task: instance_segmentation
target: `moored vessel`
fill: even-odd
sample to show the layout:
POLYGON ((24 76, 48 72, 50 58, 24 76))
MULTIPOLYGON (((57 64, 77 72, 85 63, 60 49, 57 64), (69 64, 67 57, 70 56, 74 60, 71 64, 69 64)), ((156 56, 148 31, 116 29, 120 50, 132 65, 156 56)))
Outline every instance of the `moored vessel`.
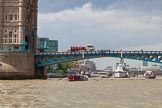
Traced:
POLYGON ((120 61, 118 64, 117 62, 115 68, 113 72, 113 77, 116 78, 128 78, 129 76, 129 69, 130 69, 128 64, 127 66, 125 62, 124 64, 123 54, 122 56, 122 50, 121 53, 120 61))
POLYGON ((155 79, 156 77, 156 76, 155 72, 151 71, 147 71, 144 73, 144 77, 148 79, 155 79))

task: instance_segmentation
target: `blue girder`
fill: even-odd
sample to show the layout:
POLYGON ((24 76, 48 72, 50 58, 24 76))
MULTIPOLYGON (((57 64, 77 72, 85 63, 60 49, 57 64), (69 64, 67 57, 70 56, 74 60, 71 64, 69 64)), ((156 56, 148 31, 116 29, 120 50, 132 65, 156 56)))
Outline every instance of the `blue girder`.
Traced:
MULTIPOLYGON (((53 52, 47 53, 49 52, 42 53, 40 52, 35 54, 36 58, 36 66, 39 67, 45 66, 48 65, 60 63, 70 61, 80 60, 84 59, 88 59, 104 57, 115 57, 120 58, 121 56, 121 51, 117 51, 103 50, 99 50, 101 51, 97 51, 87 52, 89 51, 81 52, 53 52)), ((123 58, 138 60, 146 61, 150 62, 161 63, 162 65, 162 51, 122 51, 122 54, 123 58)))

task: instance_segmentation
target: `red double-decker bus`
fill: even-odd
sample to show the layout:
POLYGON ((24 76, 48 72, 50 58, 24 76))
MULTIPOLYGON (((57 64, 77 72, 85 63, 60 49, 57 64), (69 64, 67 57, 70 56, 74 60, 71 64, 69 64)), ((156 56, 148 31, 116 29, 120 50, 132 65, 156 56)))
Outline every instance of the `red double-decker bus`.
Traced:
POLYGON ((71 46, 70 50, 73 51, 86 51, 86 47, 82 46, 71 46))

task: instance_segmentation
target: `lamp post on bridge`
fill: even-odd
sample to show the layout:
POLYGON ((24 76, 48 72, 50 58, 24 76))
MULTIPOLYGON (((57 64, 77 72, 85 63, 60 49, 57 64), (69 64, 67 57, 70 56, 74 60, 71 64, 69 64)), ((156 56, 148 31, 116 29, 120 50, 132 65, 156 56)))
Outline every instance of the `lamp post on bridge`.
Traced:
POLYGON ((85 55, 83 54, 85 54, 83 50, 82 55, 83 60, 85 57, 85 55))

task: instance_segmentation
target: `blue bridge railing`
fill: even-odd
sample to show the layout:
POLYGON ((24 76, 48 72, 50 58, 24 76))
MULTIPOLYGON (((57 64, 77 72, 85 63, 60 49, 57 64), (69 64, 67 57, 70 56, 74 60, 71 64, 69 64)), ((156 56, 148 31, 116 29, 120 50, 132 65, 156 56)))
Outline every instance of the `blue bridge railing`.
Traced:
POLYGON ((35 56, 36 56, 36 66, 39 67, 45 66, 48 65, 60 63, 70 61, 80 60, 85 59, 89 59, 103 57, 115 57, 120 58, 122 52, 122 57, 124 58, 138 60, 147 61, 149 62, 162 63, 162 51, 122 51, 121 53, 121 50, 117 51, 103 50, 98 50, 100 51, 96 51, 88 52, 89 51, 81 52, 63 52, 53 52, 49 53, 45 52, 37 52, 35 56))
POLYGON ((4 50, 0 50, 0 52, 30 52, 32 50, 28 49, 6 49, 4 50))

